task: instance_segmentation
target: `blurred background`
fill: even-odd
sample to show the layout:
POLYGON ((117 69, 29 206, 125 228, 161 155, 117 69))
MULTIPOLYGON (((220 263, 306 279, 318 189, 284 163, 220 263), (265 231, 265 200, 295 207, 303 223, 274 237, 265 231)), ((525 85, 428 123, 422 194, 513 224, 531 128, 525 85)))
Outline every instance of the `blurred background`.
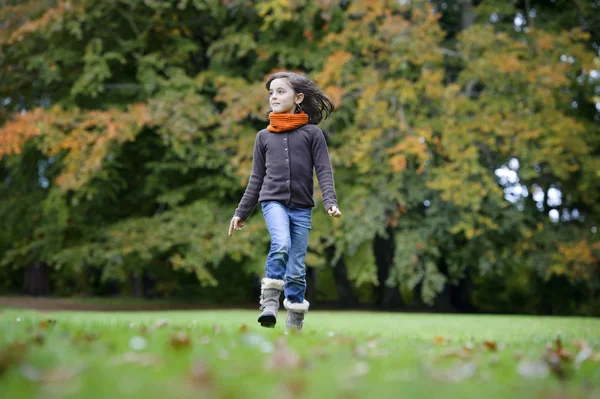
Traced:
POLYGON ((315 208, 307 260, 308 298, 315 308, 360 308, 413 311, 600 315, 600 0, 445 0, 2 0, 0 18, 0 294, 4 297, 136 298, 185 304, 256 307, 270 239, 258 206, 241 231, 227 238, 228 224, 248 182, 256 133, 267 125, 268 95, 263 82, 274 71, 287 70, 308 74, 335 102, 338 108, 321 126, 328 139, 342 219, 333 221, 323 209, 316 179, 315 208))

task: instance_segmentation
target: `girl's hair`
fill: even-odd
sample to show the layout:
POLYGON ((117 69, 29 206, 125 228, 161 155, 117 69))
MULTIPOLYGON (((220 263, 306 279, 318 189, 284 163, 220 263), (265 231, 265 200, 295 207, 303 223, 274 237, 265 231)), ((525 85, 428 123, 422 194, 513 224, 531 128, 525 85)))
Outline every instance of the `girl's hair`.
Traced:
POLYGON ((266 82, 266 87, 268 91, 273 80, 281 78, 286 79, 296 94, 300 93, 304 94, 304 98, 299 107, 308 115, 310 124, 317 124, 328 117, 330 113, 334 110, 335 106, 332 100, 326 96, 324 92, 311 80, 308 77, 291 72, 278 72, 271 75, 266 82))

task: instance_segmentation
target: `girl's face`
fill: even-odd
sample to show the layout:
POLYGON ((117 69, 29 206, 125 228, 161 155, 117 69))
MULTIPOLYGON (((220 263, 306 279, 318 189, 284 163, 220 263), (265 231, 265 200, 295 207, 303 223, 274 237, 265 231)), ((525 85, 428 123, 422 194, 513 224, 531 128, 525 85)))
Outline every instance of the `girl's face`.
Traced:
POLYGON ((271 107, 274 113, 279 114, 283 114, 288 113, 293 114, 296 108, 297 104, 301 103, 304 97, 303 93, 296 94, 285 78, 279 78, 273 80, 270 85, 270 99, 269 99, 271 107))

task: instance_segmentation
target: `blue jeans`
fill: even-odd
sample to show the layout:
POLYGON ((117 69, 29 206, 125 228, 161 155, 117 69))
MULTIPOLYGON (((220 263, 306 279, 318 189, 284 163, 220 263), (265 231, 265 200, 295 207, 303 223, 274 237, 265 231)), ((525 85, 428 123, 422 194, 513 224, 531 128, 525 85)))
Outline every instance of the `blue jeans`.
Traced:
POLYGON ((261 203, 263 213, 267 227, 271 237, 270 250, 266 262, 266 278, 283 280, 285 275, 284 296, 292 303, 303 303, 306 289, 306 267, 304 262, 308 246, 308 239, 311 228, 312 214, 312 208, 304 208, 290 207, 278 201, 266 201, 261 203))

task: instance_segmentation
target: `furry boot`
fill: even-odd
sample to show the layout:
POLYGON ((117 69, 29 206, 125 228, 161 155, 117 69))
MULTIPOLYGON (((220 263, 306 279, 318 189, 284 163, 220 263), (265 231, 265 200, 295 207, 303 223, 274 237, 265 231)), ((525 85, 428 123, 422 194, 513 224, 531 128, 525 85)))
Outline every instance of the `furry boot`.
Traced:
POLYGON ((304 322, 304 317, 309 308, 309 302, 305 300, 301 303, 290 303, 287 298, 284 301, 284 306, 287 310, 286 326, 285 331, 285 335, 292 331, 297 332, 301 330, 303 326, 304 322))
POLYGON ((261 288, 260 309, 263 311, 257 321, 264 327, 271 328, 275 327, 277 315, 279 308, 279 304, 280 296, 284 286, 284 281, 275 279, 264 278, 262 279, 261 288))

